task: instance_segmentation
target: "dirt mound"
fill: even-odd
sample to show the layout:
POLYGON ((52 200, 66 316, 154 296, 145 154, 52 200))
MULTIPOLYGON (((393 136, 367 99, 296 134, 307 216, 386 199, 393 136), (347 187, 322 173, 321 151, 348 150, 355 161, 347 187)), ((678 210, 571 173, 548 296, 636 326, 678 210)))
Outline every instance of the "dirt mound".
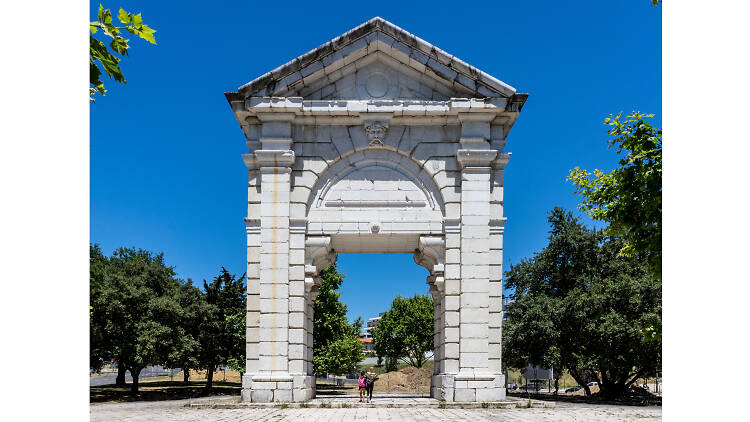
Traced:
POLYGON ((375 383, 374 388, 374 392, 417 392, 418 388, 421 393, 429 393, 430 383, 432 372, 432 368, 418 368, 408 367, 400 370, 381 374, 375 383))

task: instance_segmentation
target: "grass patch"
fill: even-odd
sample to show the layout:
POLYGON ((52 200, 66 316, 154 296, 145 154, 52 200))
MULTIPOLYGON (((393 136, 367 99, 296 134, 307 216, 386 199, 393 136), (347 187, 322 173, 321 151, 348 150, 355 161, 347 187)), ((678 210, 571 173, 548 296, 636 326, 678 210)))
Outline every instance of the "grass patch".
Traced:
MULTIPOLYGON (((130 383, 123 387, 117 387, 113 385, 90 387, 90 403, 119 402, 172 400, 202 397, 208 395, 205 389, 205 381, 192 381, 186 384, 181 381, 171 381, 159 379, 159 377, 145 379, 139 383, 139 393, 132 393, 130 383)), ((242 388, 241 383, 214 381, 210 395, 231 396, 240 396, 242 388)))

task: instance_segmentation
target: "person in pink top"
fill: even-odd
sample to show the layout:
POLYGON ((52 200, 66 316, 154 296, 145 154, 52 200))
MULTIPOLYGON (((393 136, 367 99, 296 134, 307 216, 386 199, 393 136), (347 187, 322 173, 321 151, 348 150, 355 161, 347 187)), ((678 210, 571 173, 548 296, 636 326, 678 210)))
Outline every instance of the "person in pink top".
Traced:
POLYGON ((358 380, 359 393, 360 397, 360 402, 364 402, 367 383, 367 379, 366 379, 364 371, 362 371, 358 380))

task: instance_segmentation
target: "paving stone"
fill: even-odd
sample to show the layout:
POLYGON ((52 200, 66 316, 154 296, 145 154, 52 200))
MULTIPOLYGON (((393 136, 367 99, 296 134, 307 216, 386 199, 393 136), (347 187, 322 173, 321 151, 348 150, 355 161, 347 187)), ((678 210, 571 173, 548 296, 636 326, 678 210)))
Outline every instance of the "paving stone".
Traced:
POLYGON ((398 422, 403 421, 467 421, 474 422, 497 421, 611 421, 616 422, 637 420, 658 421, 662 419, 662 407, 646 407, 560 403, 551 408, 540 408, 474 409, 427 407, 422 402, 430 399, 416 398, 390 399, 395 404, 404 404, 408 407, 370 407, 366 404, 359 404, 356 397, 337 399, 341 401, 349 400, 350 408, 280 408, 277 403, 275 407, 234 409, 185 407, 191 403, 222 404, 228 400, 237 401, 238 397, 226 398, 210 397, 200 399, 151 402, 138 402, 107 404, 94 404, 90 406, 90 420, 95 421, 127 420, 136 422, 157 420, 184 421, 241 421, 245 422, 276 421, 290 422, 295 421, 319 422, 357 420, 398 422))

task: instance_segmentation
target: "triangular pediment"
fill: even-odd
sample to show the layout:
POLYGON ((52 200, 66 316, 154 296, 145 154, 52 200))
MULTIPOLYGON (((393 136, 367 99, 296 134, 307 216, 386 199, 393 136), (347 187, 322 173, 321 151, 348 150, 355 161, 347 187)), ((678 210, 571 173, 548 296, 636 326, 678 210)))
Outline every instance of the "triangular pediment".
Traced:
POLYGON ((381 18, 376 17, 321 46, 240 87, 237 93, 230 93, 234 98, 265 97, 302 97, 308 99, 403 99, 446 100, 451 97, 468 98, 509 98, 517 91, 512 87, 381 18))
POLYGON ((445 101, 451 98, 472 96, 472 92, 462 86, 450 85, 443 79, 430 76, 419 72, 379 51, 375 51, 354 62, 326 75, 322 75, 317 79, 310 79, 306 84, 285 92, 283 96, 298 96, 308 100, 410 100, 422 100, 445 101))

